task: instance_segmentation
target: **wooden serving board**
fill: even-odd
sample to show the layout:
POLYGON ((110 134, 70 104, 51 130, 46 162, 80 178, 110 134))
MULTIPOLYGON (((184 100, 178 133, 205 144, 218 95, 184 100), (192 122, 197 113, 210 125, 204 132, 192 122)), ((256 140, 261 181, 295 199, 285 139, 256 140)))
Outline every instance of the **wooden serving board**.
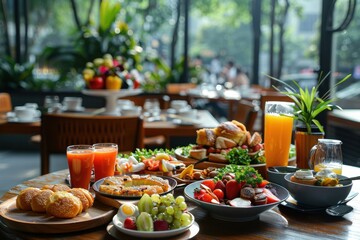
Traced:
POLYGON ((16 206, 16 197, 13 197, 4 202, 0 206, 0 216, 2 221, 10 228, 14 230, 19 230, 32 233, 48 233, 52 234, 61 233, 66 233, 90 229, 107 224, 111 221, 117 210, 110 206, 105 205, 96 200, 91 208, 74 218, 68 219, 60 219, 44 213, 37 213, 30 211, 19 210, 16 206))

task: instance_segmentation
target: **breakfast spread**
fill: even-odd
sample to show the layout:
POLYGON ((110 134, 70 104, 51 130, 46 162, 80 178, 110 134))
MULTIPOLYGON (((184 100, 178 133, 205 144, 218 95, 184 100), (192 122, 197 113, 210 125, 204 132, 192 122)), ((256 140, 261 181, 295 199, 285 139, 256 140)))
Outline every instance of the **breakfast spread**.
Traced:
POLYGON ((194 189, 194 198, 206 202, 216 204, 223 204, 237 207, 252 206, 278 202, 279 200, 274 189, 267 185, 269 183, 261 177, 255 169, 249 166, 227 165, 227 166, 218 170, 218 175, 213 179, 207 179, 202 181, 199 188, 194 189))
POLYGON ((171 187, 168 180, 155 176, 147 175, 143 175, 131 174, 133 175, 114 176, 106 178, 99 186, 99 190, 100 192, 116 196, 142 196, 145 194, 151 195, 156 193, 159 194, 169 191, 171 187))
POLYGON ((54 185, 44 185, 41 189, 37 188, 29 187, 23 190, 19 194, 16 199, 16 207, 22 210, 31 211, 41 213, 46 213, 59 218, 73 218, 80 214, 81 212, 85 211, 93 205, 94 201, 93 197, 89 191, 81 188, 74 188, 72 189, 65 185, 61 184, 56 184, 54 185))
POLYGON ((200 160, 206 158, 210 161, 221 163, 228 163, 248 165, 252 162, 257 163, 265 162, 264 153, 264 148, 262 142, 262 138, 260 134, 256 132, 252 135, 250 133, 243 124, 235 120, 220 123, 216 128, 210 129, 203 129, 197 130, 196 144, 189 152, 189 157, 195 159, 200 160), (228 154, 231 150, 234 154, 228 154), (236 157, 232 157, 232 155, 236 155, 236 157), (238 156, 241 156, 239 160, 238 156))
POLYGON ((339 181, 336 174, 329 169, 323 169, 315 174, 315 176, 313 175, 313 171, 311 170, 299 170, 295 172, 293 176, 290 177, 290 181, 302 184, 318 186, 341 186, 341 184, 339 184, 339 181))
POLYGON ((118 219, 123 223, 123 227, 127 229, 133 230, 153 232, 154 231, 163 231, 177 229, 189 226, 193 220, 191 214, 187 212, 187 205, 183 196, 174 197, 170 192, 166 195, 161 196, 157 194, 149 195, 145 194, 142 196, 137 206, 131 203, 124 203, 119 209, 117 215, 118 219))

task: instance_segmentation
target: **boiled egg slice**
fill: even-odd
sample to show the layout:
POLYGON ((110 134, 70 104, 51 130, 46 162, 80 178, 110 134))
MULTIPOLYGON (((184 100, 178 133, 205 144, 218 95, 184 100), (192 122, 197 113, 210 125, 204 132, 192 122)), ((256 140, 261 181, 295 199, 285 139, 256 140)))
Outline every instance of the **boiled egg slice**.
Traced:
POLYGON ((123 221, 128 217, 132 217, 136 218, 139 214, 139 211, 137 206, 131 203, 125 203, 120 206, 120 207, 117 214, 118 218, 121 222, 125 222, 123 221))

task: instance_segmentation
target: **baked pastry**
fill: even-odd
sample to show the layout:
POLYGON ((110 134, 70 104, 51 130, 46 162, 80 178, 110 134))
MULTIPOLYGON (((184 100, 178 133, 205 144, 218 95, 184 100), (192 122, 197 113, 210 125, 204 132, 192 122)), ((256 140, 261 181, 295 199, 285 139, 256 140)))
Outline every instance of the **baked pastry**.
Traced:
POLYGON ((236 143, 240 145, 246 141, 246 131, 241 130, 239 127, 232 122, 227 121, 220 124, 215 129, 215 133, 217 136, 221 136, 232 140, 236 143))
POLYGON ((310 170, 299 170, 295 172, 293 176, 290 177, 290 181, 302 184, 311 185, 316 185, 314 184, 318 181, 317 180, 313 175, 312 171, 310 170))
POLYGON ((247 130, 245 125, 235 120, 230 121, 233 123, 243 131, 246 132, 247 130))
POLYGON ((228 163, 228 161, 225 156, 224 154, 218 153, 210 153, 208 156, 208 160, 212 162, 224 163, 228 163))
POLYGON ((93 205, 94 201, 94 199, 92 195, 88 190, 81 188, 73 188, 66 191, 68 192, 79 198, 82 204, 82 209, 83 213, 85 211, 93 205))
POLYGON ((29 187, 19 192, 21 193, 17 196, 16 203, 16 207, 19 209, 31 211, 32 210, 31 205, 31 201, 34 196, 41 191, 39 190, 41 189, 30 187, 29 187))
POLYGON ((216 137, 215 130, 213 129, 200 129, 198 130, 197 131, 197 136, 196 141, 197 145, 210 146, 214 146, 215 144, 216 137))
POLYGON ((202 159, 206 158, 207 154, 207 150, 204 148, 200 149, 191 149, 189 152, 189 156, 195 159, 201 160, 202 159))
POLYGON ((45 190, 41 190, 35 195, 34 195, 31 201, 31 207, 32 211, 37 212, 46 212, 46 206, 49 198, 53 191, 48 189, 43 189, 45 190))
POLYGON ((234 141, 230 139, 225 137, 220 136, 216 138, 216 140, 215 147, 219 149, 223 149, 232 148, 237 146, 237 143, 234 141))
POLYGON ((82 211, 82 204, 79 198, 68 192, 64 191, 58 191, 51 194, 47 203, 46 210, 46 212, 56 217, 61 218, 73 218, 80 214, 82 211))
POLYGON ((248 145, 251 147, 253 147, 257 145, 258 144, 262 143, 262 139, 261 135, 257 132, 254 132, 254 133, 251 137, 248 145))
POLYGON ((170 186, 168 180, 156 176, 144 175, 140 175, 132 174, 134 175, 115 176, 107 178, 102 183, 99 187, 99 191, 105 193, 118 196, 141 196, 146 193, 150 195, 155 193, 160 194, 166 192, 170 190, 170 186))
POLYGON ((64 184, 51 184, 49 185, 45 185, 40 189, 49 189, 53 191, 53 192, 62 191, 66 191, 70 189, 70 187, 64 184))

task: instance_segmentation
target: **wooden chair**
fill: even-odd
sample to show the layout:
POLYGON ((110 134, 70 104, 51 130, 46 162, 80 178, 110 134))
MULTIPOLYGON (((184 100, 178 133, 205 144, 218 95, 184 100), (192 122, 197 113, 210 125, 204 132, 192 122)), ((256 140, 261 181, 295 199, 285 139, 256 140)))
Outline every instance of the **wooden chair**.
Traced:
POLYGON ((132 152, 137 148, 143 148, 144 128, 143 123, 143 119, 139 117, 126 117, 104 116, 96 116, 80 115, 80 116, 61 114, 43 114, 41 122, 41 175, 49 173, 50 153, 66 153, 67 146, 77 144, 91 144, 103 142, 117 143, 118 145, 119 152, 132 152))
POLYGON ((260 101, 261 119, 261 130, 264 134, 264 117, 265 103, 268 101, 280 101, 293 102, 293 100, 287 96, 277 92, 271 92, 265 91, 267 92, 261 92, 260 101))
POLYGON ((4 113, 12 111, 12 104, 10 94, 6 93, 0 93, 0 113, 4 113))
POLYGON ((236 104, 233 110, 233 120, 236 120, 244 124, 249 132, 253 132, 254 129, 254 125, 257 118, 259 107, 251 102, 252 101, 245 100, 241 100, 236 103, 236 104))

